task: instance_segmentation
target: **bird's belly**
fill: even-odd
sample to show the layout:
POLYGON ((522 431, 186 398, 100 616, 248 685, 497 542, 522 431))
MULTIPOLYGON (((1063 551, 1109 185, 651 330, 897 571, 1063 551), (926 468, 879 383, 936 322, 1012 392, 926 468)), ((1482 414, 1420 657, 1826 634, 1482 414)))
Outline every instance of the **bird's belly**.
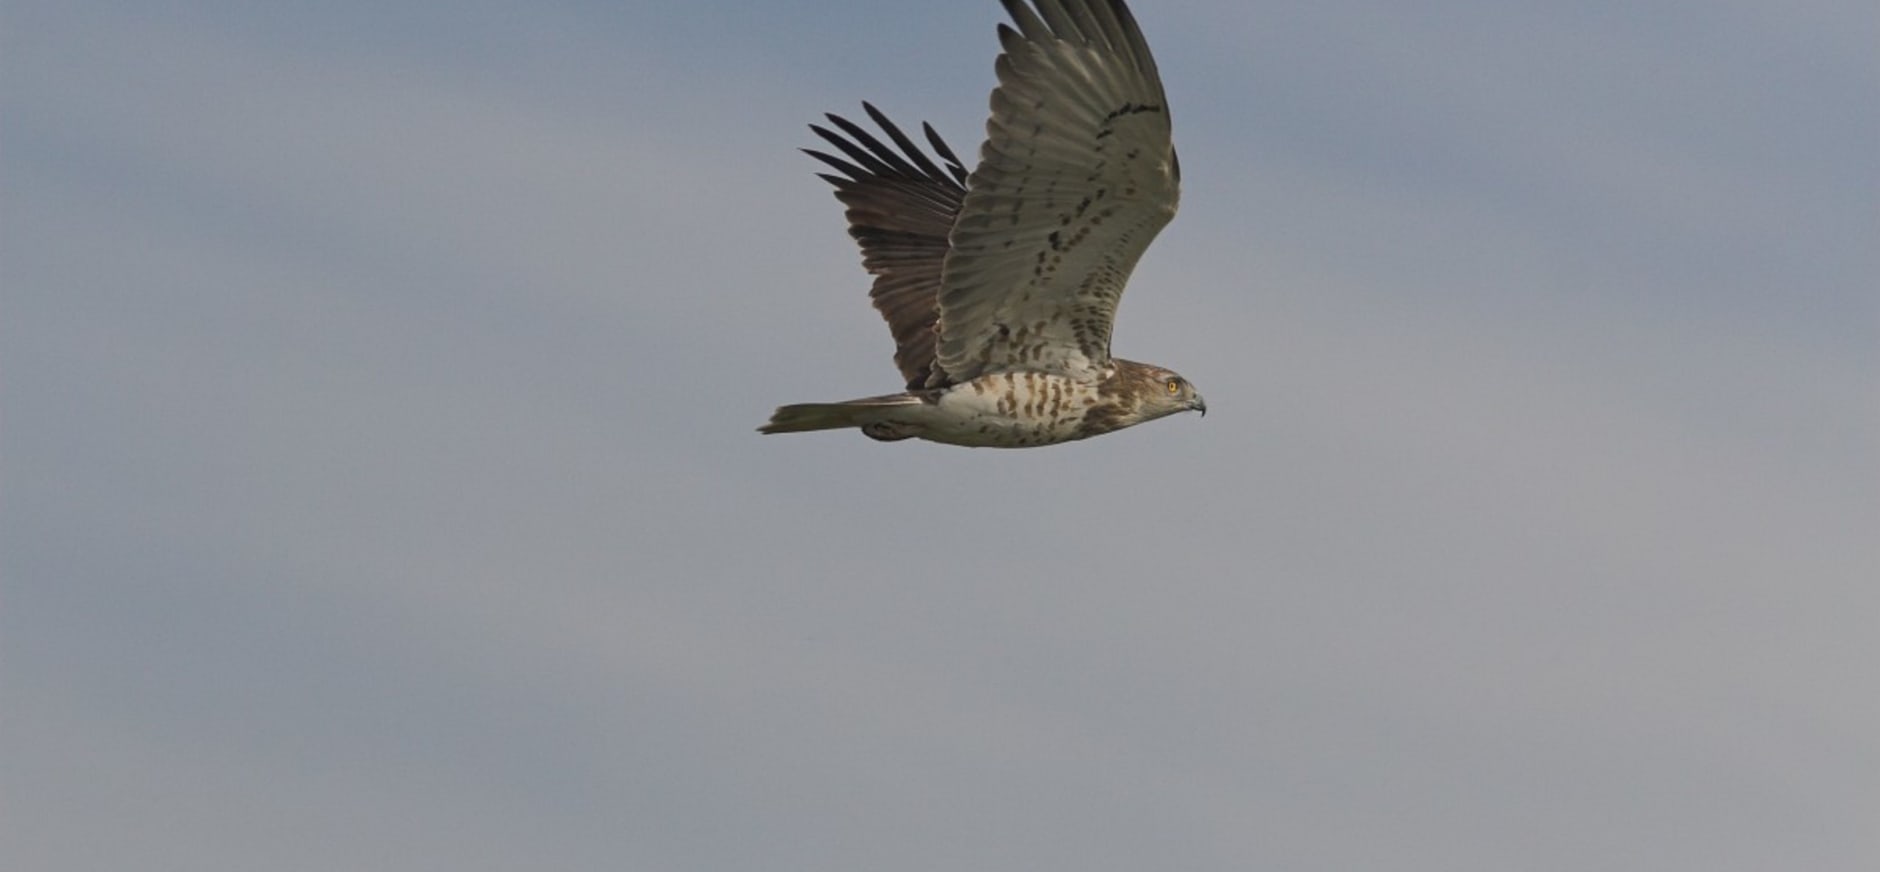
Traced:
POLYGON ((1097 401, 1097 385, 1054 374, 1031 372, 992 373, 946 390, 933 405, 923 408, 920 437, 933 441, 966 446, 993 447, 1026 447, 1058 443, 1083 437, 1079 427, 1088 408, 1097 401))

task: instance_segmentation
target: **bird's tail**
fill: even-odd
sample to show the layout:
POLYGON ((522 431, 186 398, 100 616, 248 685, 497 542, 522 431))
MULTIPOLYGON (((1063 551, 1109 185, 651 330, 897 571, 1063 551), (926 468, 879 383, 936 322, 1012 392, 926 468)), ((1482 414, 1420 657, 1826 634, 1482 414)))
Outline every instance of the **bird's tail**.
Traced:
POLYGON ((896 394, 852 400, 838 403, 816 403, 787 405, 777 409, 767 424, 759 428, 759 432, 766 434, 800 432, 859 427, 881 422, 883 410, 902 406, 919 405, 922 401, 920 397, 909 394, 896 394))

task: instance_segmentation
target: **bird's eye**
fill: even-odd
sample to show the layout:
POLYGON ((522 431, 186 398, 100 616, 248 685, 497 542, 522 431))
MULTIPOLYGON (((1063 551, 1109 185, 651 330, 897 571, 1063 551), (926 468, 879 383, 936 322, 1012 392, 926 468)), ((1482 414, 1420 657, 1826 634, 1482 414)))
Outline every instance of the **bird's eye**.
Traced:
POLYGON ((1181 381, 1178 379, 1171 379, 1167 381, 1166 386, 1168 393, 1172 395, 1180 393, 1181 387, 1181 381))

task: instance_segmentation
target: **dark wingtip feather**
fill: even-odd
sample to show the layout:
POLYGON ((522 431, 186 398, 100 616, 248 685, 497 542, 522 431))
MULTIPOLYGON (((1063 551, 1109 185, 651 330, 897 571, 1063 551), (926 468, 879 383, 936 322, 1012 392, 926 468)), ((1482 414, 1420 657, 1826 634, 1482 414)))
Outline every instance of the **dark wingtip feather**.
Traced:
MULTIPOLYGON (((904 155, 916 165, 921 173, 931 179, 943 180, 948 176, 923 151, 920 147, 884 114, 865 102, 864 107, 871 117, 883 131, 887 133, 904 155)), ((924 127, 931 131, 931 127, 923 123, 924 127)))
MULTIPOLYGON (((841 159, 814 149, 804 148, 799 150, 849 177, 842 181, 851 182, 858 181, 870 175, 867 171, 841 159)), ((821 177, 830 178, 827 174, 817 173, 821 177)))
POLYGON ((923 122, 923 131, 930 145, 947 165, 947 169, 957 183, 964 185, 967 175, 964 164, 947 145, 931 125, 923 122))
MULTIPOLYGON (((895 169, 862 146, 839 134, 821 126, 812 124, 809 129, 839 150, 858 166, 873 174, 882 175, 890 174, 895 169)), ((847 120, 833 114, 828 117, 846 132, 855 126, 847 120)))
POLYGON ((860 182, 871 176, 896 177, 928 180, 942 184, 963 187, 967 176, 964 164, 940 137, 930 124, 922 123, 922 129, 928 142, 947 165, 943 169, 911 138, 869 101, 861 104, 869 117, 895 145, 890 146, 856 123, 832 112, 824 115, 835 130, 816 124, 808 125, 810 130, 845 156, 845 160, 815 149, 803 149, 804 152, 860 182))

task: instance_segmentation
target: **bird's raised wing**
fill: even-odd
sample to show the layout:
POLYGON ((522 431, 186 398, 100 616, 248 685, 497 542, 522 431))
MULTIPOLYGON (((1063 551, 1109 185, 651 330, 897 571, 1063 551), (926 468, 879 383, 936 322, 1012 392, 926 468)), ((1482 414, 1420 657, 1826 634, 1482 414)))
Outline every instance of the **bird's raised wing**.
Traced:
POLYGON ((942 278, 937 364, 951 382, 965 381, 985 372, 1020 369, 1086 376, 1108 363, 1113 320, 1125 282, 1143 251, 1176 211, 1179 174, 1164 91, 1145 39, 1122 0, 1030 0, 1001 0, 1018 29, 1003 25, 987 137, 951 235, 942 278))
POLYGON ((841 174, 818 174, 836 187, 836 197, 846 206, 850 232, 862 249, 864 267, 876 277, 869 296, 887 321, 896 343, 895 361, 911 390, 945 384, 944 378, 934 378, 935 329, 943 260, 948 252, 948 236, 964 198, 966 173, 962 164, 930 126, 922 125, 926 138, 945 166, 936 165, 917 145, 873 106, 864 102, 864 110, 900 149, 898 153, 857 125, 834 114, 826 117, 841 133, 815 125, 810 128, 842 153, 847 160, 814 150, 804 150, 841 174))

